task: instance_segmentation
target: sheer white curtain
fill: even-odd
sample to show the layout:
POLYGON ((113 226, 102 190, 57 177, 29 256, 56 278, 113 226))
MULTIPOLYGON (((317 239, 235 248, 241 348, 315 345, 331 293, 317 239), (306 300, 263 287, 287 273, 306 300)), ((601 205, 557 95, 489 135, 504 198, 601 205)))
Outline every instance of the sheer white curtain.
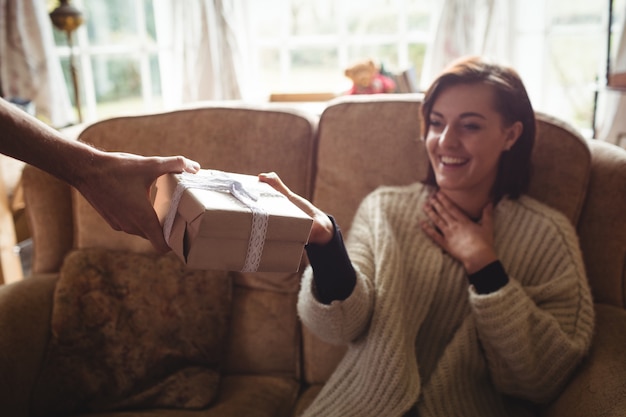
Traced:
POLYGON ((165 105, 170 108, 185 103, 203 100, 224 100, 241 99, 245 93, 246 47, 245 0, 164 0, 155 3, 155 12, 158 41, 160 46, 164 48, 159 57, 165 105))
POLYGON ((427 88, 431 81, 452 61, 465 55, 480 55, 489 57, 502 62, 508 62, 511 58, 511 31, 513 27, 510 14, 511 0, 439 0, 435 12, 431 40, 428 45, 420 84, 422 88, 427 88))
POLYGON ((36 115, 55 127, 65 126, 75 121, 75 116, 72 109, 61 65, 55 49, 52 24, 46 9, 46 2, 42 0, 0 0, 0 78, 5 98, 28 100, 34 104, 36 115))

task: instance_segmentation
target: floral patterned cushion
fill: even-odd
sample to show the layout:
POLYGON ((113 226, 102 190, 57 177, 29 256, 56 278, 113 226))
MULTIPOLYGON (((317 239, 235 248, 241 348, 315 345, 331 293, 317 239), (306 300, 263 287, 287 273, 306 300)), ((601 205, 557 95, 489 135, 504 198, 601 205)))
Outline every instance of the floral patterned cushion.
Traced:
POLYGON ((231 282, 227 273, 219 271, 189 271, 173 254, 159 255, 84 249, 75 251, 66 258, 55 291, 51 326, 52 332, 41 373, 33 395, 34 415, 145 408, 205 408, 215 399, 219 381, 219 369, 231 308, 231 282))

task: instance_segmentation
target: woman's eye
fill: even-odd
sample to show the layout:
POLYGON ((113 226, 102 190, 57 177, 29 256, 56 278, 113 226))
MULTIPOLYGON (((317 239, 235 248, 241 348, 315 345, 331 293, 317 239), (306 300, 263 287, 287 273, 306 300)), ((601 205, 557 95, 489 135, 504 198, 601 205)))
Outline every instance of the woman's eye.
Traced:
POLYGON ((430 127, 435 128, 440 128, 444 125, 443 124, 441 121, 437 120, 430 120, 430 127))
POLYGON ((467 130, 471 131, 475 131, 480 130, 481 126, 477 124, 469 123, 470 124, 466 124, 462 126, 467 130))

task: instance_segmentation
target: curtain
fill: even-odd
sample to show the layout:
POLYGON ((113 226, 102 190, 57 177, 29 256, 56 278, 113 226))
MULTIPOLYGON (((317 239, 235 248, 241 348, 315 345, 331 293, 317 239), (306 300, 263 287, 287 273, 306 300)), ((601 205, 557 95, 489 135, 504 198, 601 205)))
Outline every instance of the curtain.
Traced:
POLYGON ((439 0, 436 5, 437 9, 434 14, 431 38, 427 48, 420 84, 424 90, 441 71, 452 61, 466 55, 477 55, 486 56, 502 62, 510 61, 511 30, 512 24, 509 11, 510 0, 439 0))
POLYGON ((163 49, 159 57, 164 101, 167 107, 173 107, 185 103, 204 100, 228 100, 241 99, 245 93, 245 50, 247 30, 244 23, 244 0, 189 0, 183 1, 171 0, 155 2, 155 13, 158 42, 163 49))
POLYGON ((55 127, 65 126, 75 121, 61 66, 55 50, 52 24, 46 9, 46 2, 42 0, 0 0, 0 77, 4 98, 15 101, 30 101, 33 105, 35 114, 44 121, 55 127))

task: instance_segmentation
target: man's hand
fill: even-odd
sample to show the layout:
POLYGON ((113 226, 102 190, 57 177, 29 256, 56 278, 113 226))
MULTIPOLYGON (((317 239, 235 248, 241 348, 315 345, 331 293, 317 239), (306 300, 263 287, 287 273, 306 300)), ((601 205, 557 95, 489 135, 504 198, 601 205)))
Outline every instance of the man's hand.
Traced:
POLYGON ((95 151, 92 164, 93 169, 89 169, 73 184, 78 190, 108 223, 113 229, 140 236, 149 240, 158 252, 164 253, 170 250, 164 238, 162 228, 150 200, 150 187, 159 176, 168 173, 179 173, 184 171, 192 173, 196 173, 200 168, 199 164, 181 156, 161 157, 145 157, 132 154, 95 151))

